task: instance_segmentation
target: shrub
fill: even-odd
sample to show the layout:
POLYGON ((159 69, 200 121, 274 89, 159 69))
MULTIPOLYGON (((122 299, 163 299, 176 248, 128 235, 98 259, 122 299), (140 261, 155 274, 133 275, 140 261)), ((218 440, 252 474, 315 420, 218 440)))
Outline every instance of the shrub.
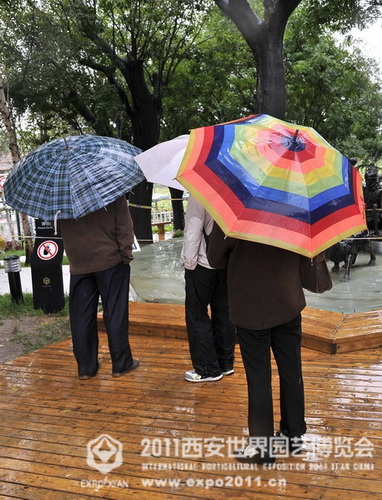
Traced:
POLYGON ((17 241, 15 241, 15 248, 12 248, 12 241, 6 241, 4 252, 5 250, 5 252, 13 250, 22 250, 23 248, 23 246, 21 242, 17 241))

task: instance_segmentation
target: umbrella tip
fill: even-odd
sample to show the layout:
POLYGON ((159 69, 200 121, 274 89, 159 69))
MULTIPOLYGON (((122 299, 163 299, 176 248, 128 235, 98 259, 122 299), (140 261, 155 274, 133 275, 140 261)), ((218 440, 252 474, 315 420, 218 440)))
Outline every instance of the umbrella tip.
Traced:
POLYGON ((68 142, 64 136, 63 138, 65 145, 65 149, 68 150, 70 149, 69 143, 68 142))
POLYGON ((282 142, 285 146, 288 149, 292 151, 299 152, 305 149, 306 145, 303 139, 298 137, 299 129, 296 129, 294 134, 293 137, 289 136, 283 137, 282 142))

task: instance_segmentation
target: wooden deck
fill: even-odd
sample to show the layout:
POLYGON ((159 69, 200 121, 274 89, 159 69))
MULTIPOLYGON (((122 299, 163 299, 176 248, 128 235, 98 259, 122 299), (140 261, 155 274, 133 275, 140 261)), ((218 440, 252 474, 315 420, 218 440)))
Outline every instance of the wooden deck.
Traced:
MULTIPOLYGON (((350 314, 346 314, 306 307, 303 312, 303 336, 302 343, 304 347, 332 354, 356 351, 366 349, 382 347, 382 310, 350 314)), ((138 302, 130 302, 129 306, 130 328, 130 333, 173 338, 187 339, 185 323, 184 305, 138 302)), ((102 318, 102 312, 98 316, 100 330, 104 329, 102 318)))
MULTIPOLYGON (((230 455, 228 443, 245 435, 247 408, 246 380, 238 349, 234 375, 213 383, 193 384, 183 380, 183 372, 190 367, 187 341, 176 338, 131 334, 133 353, 141 360, 141 368, 119 379, 112 378, 105 336, 101 334, 101 371, 94 379, 78 381, 70 341, 65 341, 0 365, 0 498, 30 500, 128 499, 133 498, 145 500, 223 499, 228 498, 277 500, 316 499, 354 499, 361 500, 382 498, 382 403, 381 399, 382 377, 381 351, 377 349, 337 355, 303 349, 303 357, 308 431, 304 438, 304 452, 301 456, 277 459, 275 470, 235 470, 239 464, 230 455), (121 466, 103 474, 87 462, 87 443, 105 434, 123 444, 121 466)), ((279 420, 276 368, 273 364, 275 388, 275 423, 279 420)), ((108 452, 103 445, 100 452, 108 452)))

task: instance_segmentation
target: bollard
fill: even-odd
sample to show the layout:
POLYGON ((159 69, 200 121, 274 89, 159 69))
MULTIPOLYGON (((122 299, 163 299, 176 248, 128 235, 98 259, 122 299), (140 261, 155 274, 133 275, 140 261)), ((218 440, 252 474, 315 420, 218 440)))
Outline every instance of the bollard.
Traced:
POLYGON ((8 275, 8 279, 10 288, 10 292, 12 296, 12 300, 17 303, 23 302, 23 297, 21 285, 20 274, 20 260, 19 256, 15 255, 11 255, 4 258, 4 270, 8 275))

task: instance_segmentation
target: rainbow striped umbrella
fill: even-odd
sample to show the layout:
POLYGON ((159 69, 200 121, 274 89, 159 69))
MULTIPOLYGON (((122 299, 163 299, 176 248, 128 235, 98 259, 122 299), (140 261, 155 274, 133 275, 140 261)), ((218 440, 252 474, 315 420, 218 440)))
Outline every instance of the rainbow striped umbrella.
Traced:
POLYGON ((176 179, 205 207, 227 236, 258 242, 286 249, 312 258, 337 242, 366 228, 361 177, 349 160, 334 148, 312 128, 292 124, 261 113, 228 123, 193 129, 176 179))

